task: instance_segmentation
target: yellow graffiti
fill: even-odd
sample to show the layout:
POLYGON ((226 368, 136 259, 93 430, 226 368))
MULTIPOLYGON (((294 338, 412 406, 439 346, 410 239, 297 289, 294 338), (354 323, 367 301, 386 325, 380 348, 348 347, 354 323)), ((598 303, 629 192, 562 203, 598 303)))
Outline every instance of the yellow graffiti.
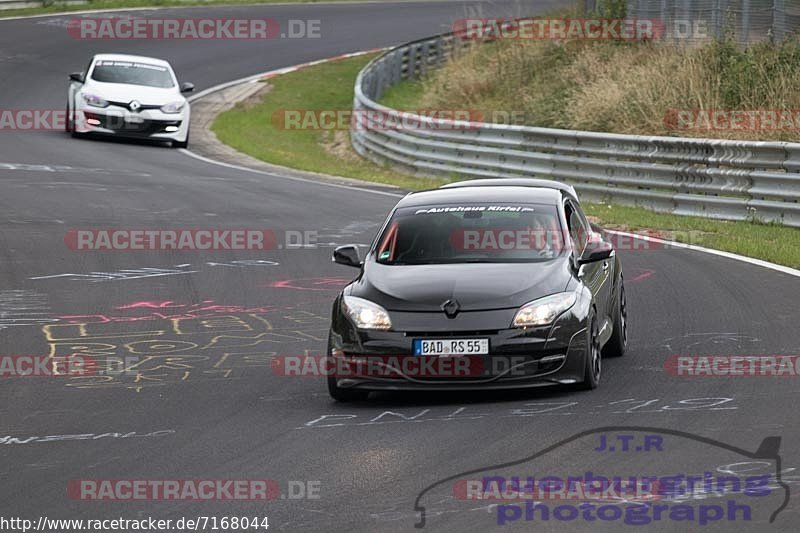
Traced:
POLYGON ((292 353, 309 353, 308 342, 318 345, 327 339, 327 318, 303 310, 289 313, 270 313, 270 318, 261 313, 224 314, 199 318, 173 318, 158 320, 119 322, 92 322, 68 324, 49 324, 41 327, 51 357, 70 355, 86 357, 95 362, 95 371, 88 375, 69 377, 66 386, 82 389, 124 388, 139 392, 145 388, 204 381, 242 379, 256 369, 269 369, 273 356, 290 353, 284 348, 276 352, 278 346, 303 343, 307 345, 293 349, 292 353))

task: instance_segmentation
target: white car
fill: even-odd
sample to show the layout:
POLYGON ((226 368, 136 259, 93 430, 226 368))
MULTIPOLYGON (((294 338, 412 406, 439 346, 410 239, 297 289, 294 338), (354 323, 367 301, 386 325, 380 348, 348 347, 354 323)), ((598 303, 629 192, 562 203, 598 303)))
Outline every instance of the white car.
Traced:
POLYGON ((174 147, 188 147, 190 127, 190 106, 183 94, 195 90, 192 83, 179 84, 172 68, 168 62, 154 58, 116 54, 98 54, 92 58, 85 72, 71 74, 66 109, 66 130, 76 136, 87 133, 103 134, 124 137, 170 141, 174 147))

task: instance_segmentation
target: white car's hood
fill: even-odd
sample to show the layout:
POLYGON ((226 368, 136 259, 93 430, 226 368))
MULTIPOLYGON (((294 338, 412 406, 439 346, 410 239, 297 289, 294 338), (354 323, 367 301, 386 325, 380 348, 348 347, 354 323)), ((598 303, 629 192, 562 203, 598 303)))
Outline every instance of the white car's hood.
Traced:
POLYGON ((84 87, 82 92, 95 95, 109 101, 128 103, 133 100, 137 100, 141 105, 163 105, 178 101, 182 101, 183 97, 176 87, 168 88, 160 88, 126 84, 106 83, 94 81, 90 81, 84 87))

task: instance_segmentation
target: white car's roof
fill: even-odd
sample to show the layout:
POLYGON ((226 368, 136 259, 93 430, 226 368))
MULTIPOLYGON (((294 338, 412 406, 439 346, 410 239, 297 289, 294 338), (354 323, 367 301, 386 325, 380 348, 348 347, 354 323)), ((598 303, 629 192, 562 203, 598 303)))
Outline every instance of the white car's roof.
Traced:
POLYGON ((150 57, 124 54, 97 54, 94 56, 96 60, 117 61, 145 62, 154 65, 170 67, 168 62, 164 60, 150 57))

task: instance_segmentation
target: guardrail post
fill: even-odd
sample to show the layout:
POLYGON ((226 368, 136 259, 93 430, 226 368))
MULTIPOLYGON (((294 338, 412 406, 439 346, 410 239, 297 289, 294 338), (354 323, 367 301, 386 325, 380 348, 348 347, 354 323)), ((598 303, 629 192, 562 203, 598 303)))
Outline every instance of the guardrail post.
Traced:
POLYGON ((741 15, 740 33, 739 38, 739 43, 745 45, 749 44, 750 22, 750 0, 742 0, 741 15))
POLYGON ((786 13, 785 6, 785 0, 773 0, 772 21, 772 27, 773 39, 775 43, 781 43, 784 39, 786 27, 785 22, 785 17, 786 13))

